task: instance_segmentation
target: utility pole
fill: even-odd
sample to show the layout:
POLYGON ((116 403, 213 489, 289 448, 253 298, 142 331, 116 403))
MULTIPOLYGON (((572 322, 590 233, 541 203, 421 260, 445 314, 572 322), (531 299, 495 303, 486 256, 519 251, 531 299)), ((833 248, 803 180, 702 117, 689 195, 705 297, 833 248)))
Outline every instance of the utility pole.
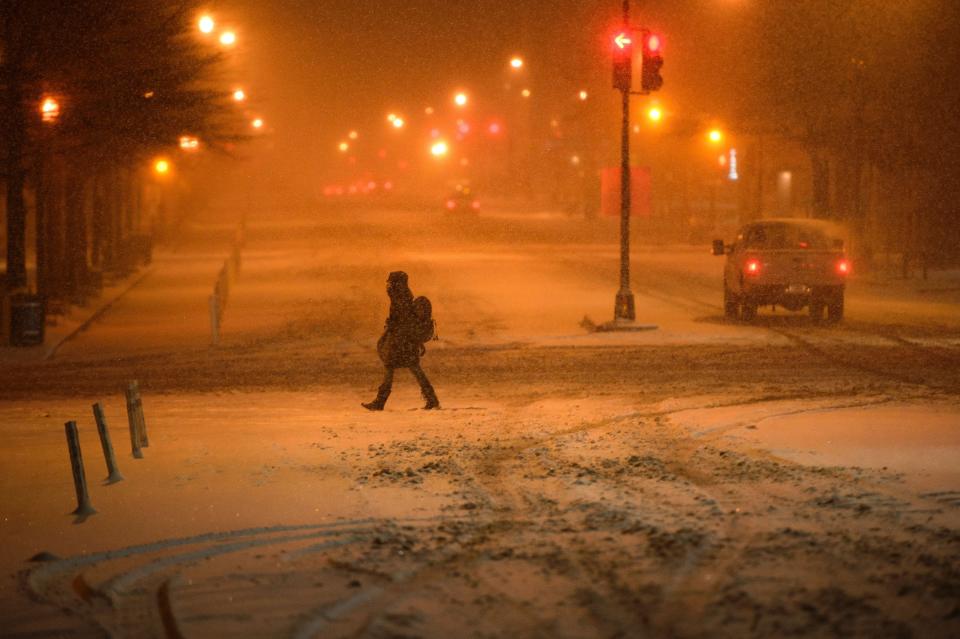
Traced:
MULTIPOLYGON (((631 210, 629 128, 629 112, 631 85, 628 77, 628 82, 621 82, 619 85, 622 101, 621 134, 621 159, 620 182, 621 197, 620 218, 620 286, 615 299, 614 320, 635 320, 635 303, 633 294, 630 288, 630 214, 631 210)), ((624 29, 629 29, 629 0, 623 0, 623 21, 624 29)), ((632 56, 632 45, 629 50, 629 55, 632 56)))

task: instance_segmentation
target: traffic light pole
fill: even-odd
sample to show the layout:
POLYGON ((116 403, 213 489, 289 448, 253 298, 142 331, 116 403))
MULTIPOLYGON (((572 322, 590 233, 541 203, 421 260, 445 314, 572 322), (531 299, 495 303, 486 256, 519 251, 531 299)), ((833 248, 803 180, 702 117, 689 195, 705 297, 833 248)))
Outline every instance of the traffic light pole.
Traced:
MULTIPOLYGON (((633 294, 630 288, 630 216, 631 208, 629 130, 629 118, 630 90, 622 90, 621 149, 620 193, 621 197, 620 218, 620 287, 616 295, 614 316, 615 320, 635 320, 635 303, 633 294)), ((628 2, 625 0, 624 4, 626 20, 628 2)))
MULTIPOLYGON (((621 160, 620 183, 621 196, 620 253, 620 286, 615 299, 614 321, 621 320, 635 321, 635 306, 633 293, 630 289, 630 214, 631 210, 629 125, 630 85, 628 81, 626 85, 621 87, 622 103, 621 136, 621 160)), ((623 0, 623 26, 629 25, 629 8, 630 0, 623 0)))

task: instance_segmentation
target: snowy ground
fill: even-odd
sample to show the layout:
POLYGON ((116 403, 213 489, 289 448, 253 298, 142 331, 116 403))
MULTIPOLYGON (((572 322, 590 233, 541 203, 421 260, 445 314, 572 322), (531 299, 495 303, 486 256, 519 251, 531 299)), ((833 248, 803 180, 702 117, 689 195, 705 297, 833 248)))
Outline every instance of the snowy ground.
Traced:
POLYGON ((552 216, 491 215, 457 222, 434 213, 344 212, 280 213, 250 219, 241 273, 232 290, 220 347, 210 348, 207 296, 232 240, 234 222, 199 222, 91 327, 63 345, 51 361, 6 351, 0 373, 0 615, 4 636, 237 637, 493 637, 958 636, 960 628, 960 283, 941 274, 924 283, 854 279, 848 292, 848 320, 840 327, 813 327, 803 315, 764 311, 754 326, 726 324, 720 315, 720 261, 702 248, 633 246, 638 318, 660 328, 643 333, 589 334, 578 323, 609 319, 617 280, 616 225, 552 216), (381 373, 373 348, 386 311, 385 274, 406 269, 415 293, 432 298, 442 340, 431 344, 423 365, 439 391, 443 411, 424 412, 413 379, 401 371, 387 411, 375 415, 358 407, 374 393, 381 373), (67 514, 75 505, 62 424, 78 420, 95 515, 78 525, 67 514), (130 458, 122 389, 131 378, 141 381, 150 439, 143 461, 130 458), (103 400, 125 481, 108 486, 89 405, 103 400))

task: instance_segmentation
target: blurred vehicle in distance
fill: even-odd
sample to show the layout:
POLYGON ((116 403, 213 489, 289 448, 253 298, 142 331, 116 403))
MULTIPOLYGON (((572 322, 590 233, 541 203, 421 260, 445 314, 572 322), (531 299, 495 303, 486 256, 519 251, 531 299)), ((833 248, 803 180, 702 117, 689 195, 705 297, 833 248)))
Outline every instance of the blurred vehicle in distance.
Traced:
POLYGON ((827 321, 834 323, 843 318, 845 285, 851 266, 834 226, 824 221, 801 219, 767 219, 748 224, 741 228, 734 243, 726 246, 722 240, 713 240, 713 255, 727 256, 724 272, 724 314, 728 319, 750 321, 754 319, 760 306, 769 305, 795 311, 808 307, 811 319, 816 323, 822 322, 825 309, 827 321))
POLYGON ((465 185, 457 185, 454 191, 448 195, 444 202, 444 206, 445 210, 451 213, 462 212, 471 213, 475 213, 479 212, 480 206, 480 202, 472 188, 465 185))

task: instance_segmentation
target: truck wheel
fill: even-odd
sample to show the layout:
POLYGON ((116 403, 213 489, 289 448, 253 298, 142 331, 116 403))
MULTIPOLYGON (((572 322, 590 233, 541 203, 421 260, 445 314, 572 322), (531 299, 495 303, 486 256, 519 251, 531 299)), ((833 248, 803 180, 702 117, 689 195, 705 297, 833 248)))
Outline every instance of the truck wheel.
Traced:
POLYGON ((752 322, 756 317, 758 306, 757 302, 747 299, 745 299, 741 304, 741 319, 745 322, 752 322))
POLYGON ((810 318, 813 324, 819 324, 823 321, 824 310, 826 305, 823 299, 820 295, 816 294, 810 298, 809 311, 810 318))
POLYGON ((844 311, 844 292, 841 290, 831 295, 831 296, 827 304, 827 318, 830 323, 835 323, 839 322, 843 319, 844 311))
POLYGON ((739 303, 735 295, 724 286, 724 298, 723 302, 724 306, 724 315, 726 319, 736 321, 739 317, 739 303))

